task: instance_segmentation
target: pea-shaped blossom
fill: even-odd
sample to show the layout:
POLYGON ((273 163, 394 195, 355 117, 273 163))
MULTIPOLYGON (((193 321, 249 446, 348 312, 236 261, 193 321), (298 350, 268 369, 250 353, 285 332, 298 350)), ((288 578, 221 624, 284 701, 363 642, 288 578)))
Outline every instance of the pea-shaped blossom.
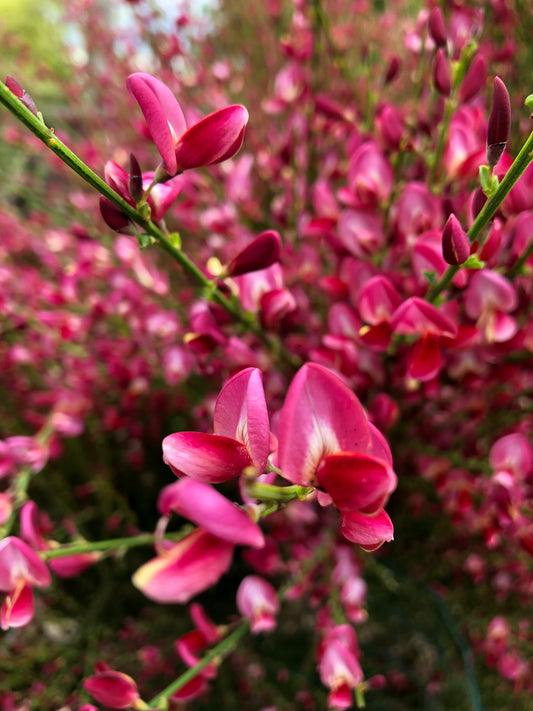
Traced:
POLYGON ((33 618, 34 612, 33 596, 32 587, 37 586, 48 586, 51 581, 50 573, 46 565, 39 557, 35 551, 23 541, 17 537, 9 536, 0 542, 0 591, 7 594, 0 611, 0 627, 5 630, 11 627, 18 627, 26 625, 33 618))
POLYGON ((249 575, 242 580, 238 588, 236 600, 239 611, 242 615, 250 620, 250 626, 252 633, 267 632, 275 628, 276 624, 275 616, 279 611, 280 604, 275 590, 269 582, 259 576, 253 575, 249 575))
POLYGON ((318 649, 318 669, 322 683, 330 689, 328 696, 328 708, 337 708, 344 709, 353 706, 353 691, 363 680, 364 676, 359 661, 360 653, 355 632, 352 626, 346 624, 334 627, 327 632, 321 642, 318 649))
POLYGON ((163 441, 163 459, 178 476, 185 475, 195 479, 209 483, 221 483, 239 475, 245 470, 250 468, 259 474, 263 473, 270 450, 270 434, 268 413, 263 389, 261 372, 256 368, 246 368, 229 379, 223 387, 217 399, 214 411, 214 435, 196 432, 182 432, 169 435, 163 441))
POLYGON ((189 478, 185 478, 164 488, 158 498, 158 508, 162 515, 158 529, 164 529, 172 511, 186 517, 200 527, 174 545, 165 540, 159 544, 157 556, 140 567, 133 576, 133 584, 149 598, 162 603, 185 603, 197 594, 215 584, 230 566, 235 545, 245 545, 257 548, 264 547, 264 539, 261 529, 240 509, 209 485, 189 478))
POLYGON ((108 707, 114 709, 123 709, 130 708, 136 704, 140 697, 135 681, 129 676, 121 672, 110 669, 106 664, 99 662, 96 666, 95 674, 85 679, 83 683, 83 687, 94 699, 108 707))
POLYGON ((279 418, 278 435, 278 463, 283 476, 295 484, 316 487, 327 494, 342 516, 356 516, 360 526, 359 532, 346 537, 359 544, 360 538, 365 547, 375 548, 386 540, 392 540, 393 532, 392 523, 383 508, 396 485, 389 448, 384 438, 368 421, 360 402, 339 377, 323 366, 309 362, 300 369, 291 383, 279 418))
POLYGON ((188 127, 180 105, 170 89, 158 79, 146 73, 134 73, 127 78, 127 88, 139 104, 154 142, 164 162, 167 175, 171 177, 185 170, 219 163, 234 156, 241 147, 249 115, 245 107, 240 105, 232 105, 214 112, 188 127))

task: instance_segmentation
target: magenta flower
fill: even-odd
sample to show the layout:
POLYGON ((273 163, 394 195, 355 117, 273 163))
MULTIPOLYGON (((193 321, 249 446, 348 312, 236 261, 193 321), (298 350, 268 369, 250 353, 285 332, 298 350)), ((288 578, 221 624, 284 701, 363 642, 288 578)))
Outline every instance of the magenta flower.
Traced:
POLYGON ((186 603, 197 594, 214 585, 229 568, 232 560, 234 548, 233 544, 214 537, 204 530, 199 528, 169 548, 161 551, 157 556, 140 567, 132 577, 133 585, 143 592, 149 598, 160 603, 186 603))
MULTIPOLYGON (((131 677, 121 672, 116 671, 109 669, 105 664, 105 668, 98 669, 94 675, 84 680, 83 687, 94 699, 108 707, 114 709, 126 709, 131 707, 140 698, 136 683, 131 677)), ((97 667, 104 667, 102 663, 97 667)))
POLYGON ((328 708, 344 709, 353 706, 353 694, 352 690, 362 682, 364 677, 359 661, 360 654, 354 629, 351 625, 340 625, 329 630, 321 641, 318 651, 318 669, 322 683, 330 689, 328 696, 328 708))
POLYGON ((261 577, 253 575, 248 575, 241 582, 238 589, 236 598, 238 610, 242 615, 250 620, 250 628, 252 633, 265 632, 270 631, 276 627, 276 621, 275 616, 279 611, 280 605, 278 597, 275 590, 271 584, 261 577))
POLYGON ((382 509, 397 484, 389 448, 383 436, 370 424, 358 399, 336 375, 321 365, 310 363, 302 367, 291 383, 280 415, 278 431, 278 463, 284 477, 298 485, 319 487, 323 501, 329 498, 342 515, 359 515, 361 527, 368 526, 368 539, 363 540, 364 545, 373 548, 392 538, 392 525, 386 530, 381 524, 376 527, 373 520, 382 522, 382 509))
POLYGON ((145 118, 148 128, 164 162, 167 174, 171 177, 185 170, 218 163, 234 156, 241 147, 249 115, 245 107, 238 105, 232 105, 214 112, 189 127, 179 103, 167 86, 153 76, 143 73, 134 73, 127 78, 127 86, 129 91, 139 104, 145 118))
POLYGON ((36 552, 23 541, 17 537, 9 536, 0 542, 0 591, 8 593, 2 605, 0 616, 0 627, 5 630, 11 627, 18 627, 26 625, 33 618, 34 610, 32 587, 37 586, 48 586, 51 581, 50 573, 46 565, 39 557, 36 552))
POLYGON ((163 459, 178 476, 184 475, 208 483, 221 483, 239 475, 246 469, 251 468, 258 474, 263 473, 270 450, 270 435, 268 413, 263 389, 261 372, 256 368, 246 368, 229 379, 221 390, 215 406, 214 417, 214 435, 196 432, 181 432, 169 435, 163 441, 163 459))

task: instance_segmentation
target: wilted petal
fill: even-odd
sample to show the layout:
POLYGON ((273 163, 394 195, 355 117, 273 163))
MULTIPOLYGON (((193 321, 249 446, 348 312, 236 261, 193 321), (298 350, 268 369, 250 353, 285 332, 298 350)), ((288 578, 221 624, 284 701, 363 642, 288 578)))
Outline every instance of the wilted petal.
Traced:
POLYGON ((242 145, 245 129, 249 116, 248 111, 242 105, 233 105, 213 112, 189 128, 178 140, 175 147, 175 157, 177 172, 221 162, 235 155, 242 145))
POLYGON ((180 106, 176 98, 167 86, 153 76, 143 73, 134 73, 128 77, 126 83, 129 91, 139 104, 154 142, 164 162, 169 175, 174 176, 177 172, 177 165, 175 151, 175 143, 186 130, 186 122, 180 106))
POLYGON ((186 603, 197 594, 214 585, 229 568, 232 560, 234 546, 213 536, 202 529, 198 529, 174 545, 163 554, 152 559, 138 569, 132 577, 133 584, 152 600, 162 603, 186 603))
POLYGON ((370 551, 375 550, 381 546, 384 542, 393 540, 394 531, 392 522, 386 511, 382 510, 376 516, 370 516, 357 512, 342 512, 341 517, 341 531, 347 539, 359 545, 365 550, 370 551))
POLYGON ((192 521, 214 536, 236 545, 246 545, 258 548, 263 547, 265 542, 261 529, 241 510, 208 484, 189 478, 185 478, 164 488, 159 496, 158 509, 164 515, 168 515, 172 510, 192 521))
POLYGON ((367 514, 375 513, 384 506, 390 493, 396 485, 396 478, 392 471, 385 461, 367 454, 356 452, 339 452, 324 458, 317 472, 317 481, 319 486, 323 487, 332 498, 334 505, 341 511, 360 511, 367 514))
POLYGON ((163 459, 172 469, 179 476, 183 474, 207 483, 221 483, 239 475, 246 468, 252 465, 252 461, 247 449, 243 444, 227 437, 195 432, 181 432, 167 436, 163 441, 163 459))
POLYGON ((342 451, 367 451, 371 442, 370 430, 363 408, 355 395, 333 372, 318 364, 308 363, 299 370, 291 383, 280 415, 278 433, 278 461, 284 477, 297 484, 308 485, 313 481, 318 466, 323 457, 342 451))
POLYGON ((214 432, 218 435, 233 439, 245 446, 253 463, 259 474, 263 473, 270 450, 270 432, 268 412, 263 387, 261 370, 254 368, 246 368, 229 379, 223 387, 217 399, 214 412, 214 432))

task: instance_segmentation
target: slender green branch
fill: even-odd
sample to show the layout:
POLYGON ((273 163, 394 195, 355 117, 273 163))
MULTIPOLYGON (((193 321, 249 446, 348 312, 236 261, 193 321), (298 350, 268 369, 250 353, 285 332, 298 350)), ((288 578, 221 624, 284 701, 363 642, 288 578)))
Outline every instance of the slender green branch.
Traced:
MULTIPOLYGON (((485 204, 467 233, 472 244, 478 237, 481 232, 491 219, 518 180, 533 160, 533 131, 524 144, 518 155, 502 180, 493 196, 485 204)), ((435 302, 438 297, 450 284, 453 278, 460 268, 459 266, 449 266, 440 279, 428 292, 426 299, 431 302, 435 302)))
POLYGON ((248 331, 252 333, 268 348, 293 367, 297 367, 300 363, 285 350, 279 339, 269 337, 263 330, 254 315, 249 312, 244 312, 236 300, 226 297, 218 288, 189 258, 177 245, 171 235, 167 235, 159 226, 148 218, 143 210, 131 206, 56 136, 53 130, 47 127, 41 119, 33 114, 7 87, 4 83, 0 82, 0 102, 40 140, 76 173, 123 212, 130 220, 141 227, 143 231, 153 237, 164 251, 177 261, 180 265, 204 290, 204 296, 217 303, 248 331))
POLYGON ((170 696, 180 689, 210 663, 220 659, 232 652, 240 640, 249 631, 249 622, 247 619, 241 621, 237 627, 206 654, 195 666, 190 668, 183 674, 152 699, 149 703, 149 708, 166 708, 166 704, 163 704, 170 696))
MULTIPOLYGON (((127 549, 140 546, 152 545, 156 539, 156 533, 143 533, 135 536, 97 541, 92 542, 86 541, 72 543, 59 545, 49 550, 40 552, 39 555, 44 560, 48 560, 82 553, 101 552, 112 551, 122 549, 127 549)), ((192 530, 188 526, 178 532, 165 534, 165 539, 176 542, 184 538, 192 530)))

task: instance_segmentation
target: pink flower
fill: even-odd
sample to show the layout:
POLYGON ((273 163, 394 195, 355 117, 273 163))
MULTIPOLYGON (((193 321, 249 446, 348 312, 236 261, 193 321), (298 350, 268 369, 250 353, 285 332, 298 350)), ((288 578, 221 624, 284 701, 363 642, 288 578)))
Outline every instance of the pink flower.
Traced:
POLYGON ((241 614, 250 620, 252 633, 265 632, 274 629, 276 625, 275 615, 279 612, 279 600, 275 590, 272 585, 262 578, 254 575, 249 575, 242 580, 237 592, 237 606, 241 614))
POLYGON ((1 628, 5 630, 11 627, 18 627, 26 625, 33 617, 34 611, 32 587, 37 586, 48 586, 51 581, 50 573, 46 565, 33 550, 23 540, 10 536, 0 542, 0 591, 9 593, 2 606, 0 615, 1 628))
POLYGON ((133 585, 142 591, 149 598, 160 603, 186 603, 197 594, 214 585, 229 568, 233 557, 234 545, 213 536, 202 529, 197 529, 190 534, 143 565, 135 573, 132 579, 133 585))
POLYGON ((344 709, 353 706, 353 697, 352 690, 363 681, 363 674, 359 661, 360 654, 354 629, 349 625, 340 625, 329 630, 321 641, 318 651, 318 669, 322 683, 330 689, 328 696, 328 708, 335 708, 344 709))
POLYGON ((324 492, 344 517, 356 517, 362 528, 368 527, 368 539, 359 533, 364 545, 372 548, 392 538, 392 523, 389 527, 382 525, 384 518, 390 521, 382 509, 397 484, 389 448, 383 436, 370 424, 358 399, 336 375, 321 365, 310 363, 302 367, 291 383, 280 416, 278 428, 278 463, 284 477, 296 484, 304 486, 314 485, 324 492), (375 521, 381 522, 377 527, 375 521))
POLYGON ((127 88, 139 104, 153 139, 160 153, 169 178, 185 170, 218 163, 234 156, 241 147, 248 118, 248 112, 242 105, 231 105, 210 114, 188 128, 183 112, 178 102, 167 86, 153 76, 143 73, 134 73, 127 78, 127 88))
POLYGON ((257 474, 261 474, 265 467, 270 450, 270 435, 268 413, 263 389, 261 372, 256 368, 246 368, 229 379, 221 390, 215 406, 214 417, 214 435, 195 432, 181 432, 167 436, 163 441, 163 459, 179 477, 183 474, 208 483, 219 483, 240 475, 246 468, 253 468, 257 474))
POLYGON ((84 680, 83 684, 83 688, 100 703, 113 709, 126 709, 131 707, 140 698, 136 683, 131 677, 123 673, 109 669, 106 665, 100 663, 96 674, 84 680))

